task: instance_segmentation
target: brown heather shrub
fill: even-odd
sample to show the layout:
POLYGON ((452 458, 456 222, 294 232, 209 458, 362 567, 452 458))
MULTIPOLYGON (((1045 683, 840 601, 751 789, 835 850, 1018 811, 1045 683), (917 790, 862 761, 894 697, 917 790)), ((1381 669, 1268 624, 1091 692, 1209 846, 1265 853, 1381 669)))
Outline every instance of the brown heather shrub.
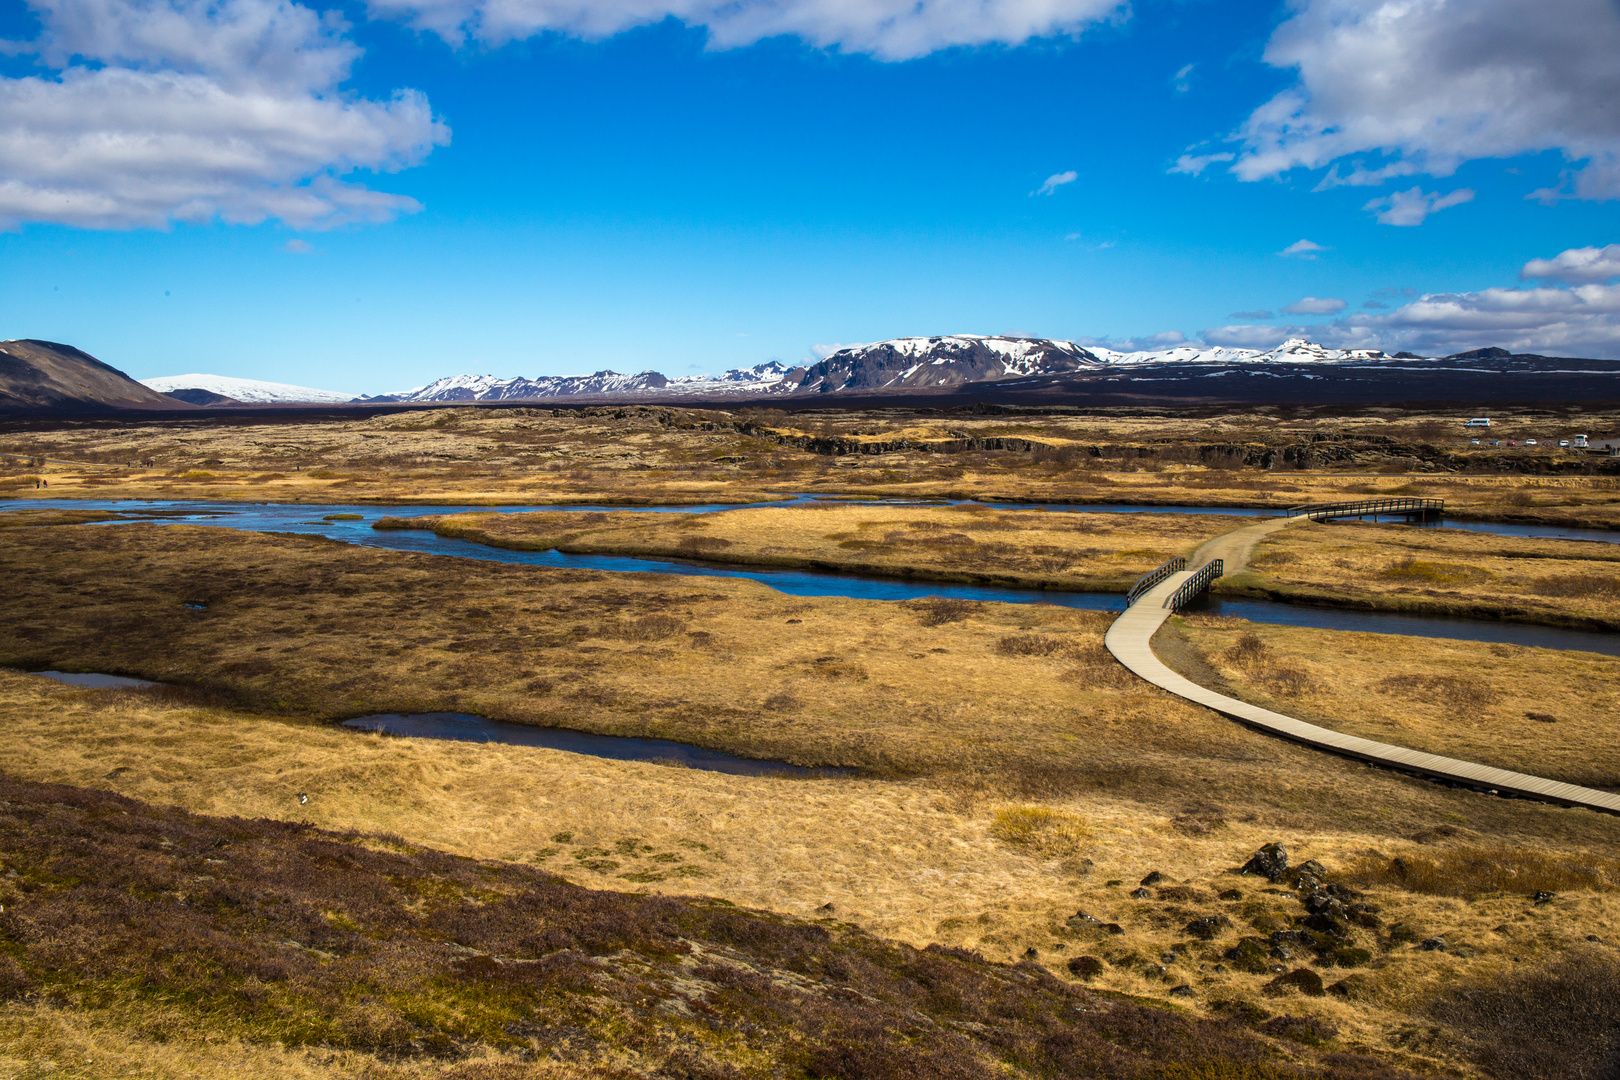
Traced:
POLYGON ((1278 665, 1265 669, 1256 679, 1274 692, 1293 695, 1310 692, 1320 687, 1318 682, 1308 671, 1284 665, 1278 665))
POLYGON ((996 650, 999 654, 1009 656, 1051 656, 1063 649, 1064 642, 1057 638, 1038 634, 1006 635, 997 641, 996 650))
POLYGON ((616 636, 626 641, 655 641, 667 638, 684 631, 686 624, 678 618, 668 615, 655 614, 642 617, 616 629, 616 636))
POLYGON ((1557 892, 1575 890, 1612 891, 1620 887, 1620 859, 1603 856, 1569 854, 1502 847, 1460 847, 1433 853, 1407 854, 1392 858, 1368 855, 1352 861, 1345 868, 1343 880, 1358 887, 1391 886, 1422 894, 1473 899, 1481 896, 1504 893, 1534 894, 1539 891, 1557 892))
POLYGON ((1380 681, 1375 687, 1381 692, 1447 706, 1454 709, 1465 710, 1481 708, 1495 703, 1500 696, 1494 688, 1476 678, 1446 675, 1429 676, 1391 676, 1380 681))
POLYGON ((1231 662, 1245 666, 1259 662, 1267 658, 1269 650, 1263 639, 1251 630, 1242 634, 1234 645, 1223 652, 1223 657, 1231 662))
POLYGON ((1556 598, 1613 600, 1620 599, 1620 576, 1608 576, 1597 574, 1571 574, 1547 576, 1537 579, 1530 589, 1539 595, 1556 598))
POLYGON ((920 614, 922 625, 932 627, 966 619, 977 612, 980 606, 978 602, 954 597, 933 596, 921 598, 907 603, 907 607, 920 614))
POLYGON ((1585 948, 1562 959, 1532 969, 1479 979, 1437 1001, 1429 1010, 1435 1018, 1460 1030, 1469 1055, 1490 1075, 1505 1080, 1613 1080, 1620 1077, 1620 960, 1585 948))
POLYGON ((681 538, 677 545, 680 550, 698 552, 719 550, 733 546, 733 542, 724 538, 704 536, 690 536, 681 538))

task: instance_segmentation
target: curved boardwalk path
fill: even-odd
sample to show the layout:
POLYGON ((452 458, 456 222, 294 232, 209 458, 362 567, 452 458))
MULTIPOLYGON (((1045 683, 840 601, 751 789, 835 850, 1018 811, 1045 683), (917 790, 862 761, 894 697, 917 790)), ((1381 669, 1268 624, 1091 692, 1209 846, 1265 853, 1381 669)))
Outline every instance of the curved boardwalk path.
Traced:
MULTIPOLYGON (((1620 814, 1620 795, 1418 751, 1336 732, 1211 691, 1194 683, 1164 665, 1149 647, 1152 636, 1173 612, 1163 604, 1192 571, 1175 573, 1144 595, 1111 625, 1104 640, 1108 649, 1127 668, 1154 685, 1251 727, 1316 748, 1406 772, 1554 803, 1620 814)), ((1213 558, 1224 558, 1228 575, 1242 569, 1256 544, 1266 535, 1299 519, 1270 519, 1215 538, 1203 545, 1189 562, 1195 569, 1213 558)))

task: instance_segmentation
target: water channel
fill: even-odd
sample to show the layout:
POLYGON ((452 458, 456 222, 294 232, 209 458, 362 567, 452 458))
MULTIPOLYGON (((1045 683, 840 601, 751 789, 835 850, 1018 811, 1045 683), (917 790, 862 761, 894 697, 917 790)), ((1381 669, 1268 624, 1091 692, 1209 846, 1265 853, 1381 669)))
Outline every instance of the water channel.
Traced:
POLYGON ((439 712, 419 714, 380 714, 343 721, 346 728, 403 736, 545 748, 617 760, 656 763, 735 775, 797 777, 801 778, 853 775, 856 770, 836 768, 809 768, 780 762, 745 758, 668 740, 601 735, 561 728, 546 728, 489 719, 469 714, 439 712))
MULTIPOLYGON (((527 512, 541 510, 626 510, 651 513, 707 513, 740 508, 820 504, 823 500, 803 495, 772 503, 632 507, 586 506, 297 505, 115 500, 18 500, 14 506, 161 515, 152 520, 324 536, 370 547, 467 558, 517 565, 750 579, 789 595, 899 601, 935 595, 1011 603, 1038 603, 1097 611, 1123 611, 1124 596, 1112 593, 1069 592, 923 582, 815 571, 750 568, 685 560, 504 550, 422 531, 380 531, 370 528, 378 518, 476 512, 527 512)), ((1620 657, 1620 634, 1492 620, 1363 611, 1266 601, 1205 597, 1189 609, 1280 625, 1453 639, 1593 652, 1620 657)), ((1255 517, 1274 516, 1275 510, 1256 508, 1066 504, 980 503, 1002 509, 1043 509, 1055 512, 1177 513, 1255 517)), ((1620 533, 1600 530, 1452 521, 1422 527, 1453 527, 1508 536, 1590 540, 1620 544, 1620 533)), ((885 505, 932 505, 902 500, 880 500, 885 505)), ((872 501, 837 500, 839 504, 872 505, 872 501)))

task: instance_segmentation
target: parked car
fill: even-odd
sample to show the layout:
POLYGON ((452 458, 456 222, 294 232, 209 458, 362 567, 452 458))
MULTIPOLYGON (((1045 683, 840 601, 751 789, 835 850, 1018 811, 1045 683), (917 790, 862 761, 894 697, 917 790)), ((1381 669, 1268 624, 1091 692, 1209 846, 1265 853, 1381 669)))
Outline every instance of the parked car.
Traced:
POLYGON ((1570 441, 1566 439, 1563 439, 1558 441, 1557 445, 1561 448, 1568 448, 1570 445, 1570 441))
POLYGON ((1533 439, 1529 439, 1525 440, 1525 446, 1534 446, 1538 445, 1537 440, 1533 439))

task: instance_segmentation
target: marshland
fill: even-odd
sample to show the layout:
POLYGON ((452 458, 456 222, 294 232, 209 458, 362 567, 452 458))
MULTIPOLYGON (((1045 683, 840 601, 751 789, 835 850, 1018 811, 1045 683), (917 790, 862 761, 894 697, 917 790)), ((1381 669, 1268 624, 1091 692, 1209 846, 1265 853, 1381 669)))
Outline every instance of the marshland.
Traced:
MULTIPOLYGON (((1443 785, 1323 754, 1252 731, 1136 679, 1102 645, 1112 614, 1055 603, 1074 592, 1121 594, 1137 576, 1275 508, 1392 492, 1446 499, 1447 517, 1504 533, 1366 522, 1300 523, 1272 533, 1215 596, 1615 632, 1620 615, 1620 544, 1511 534, 1512 526, 1598 531, 1620 523, 1620 477, 1606 461, 1548 448, 1514 453, 1470 446, 1454 417, 1424 414, 1167 416, 1121 413, 948 417, 629 408, 581 410, 453 408, 279 424, 130 423, 6 431, 0 542, 7 633, 0 637, 0 833, 0 1063, 20 1076, 540 1077, 947 1076, 1337 1077, 1595 1075, 1620 995, 1620 818, 1443 785), (841 774, 742 776, 519 746, 391 737, 342 728, 353 717, 433 712, 681 744, 841 774), (454 554, 168 520, 175 508, 124 500, 435 506, 364 523, 365 532, 457 541, 454 554), (718 571, 746 566, 895 580, 918 586, 905 600, 797 595, 718 571), (512 550, 680 560, 681 575, 500 562, 512 550), (46 669, 124 674, 162 684, 146 689, 73 689, 30 674, 46 669), (1290 860, 1276 877, 1236 871, 1273 842, 1290 860), (1305 902, 1325 889, 1343 908, 1330 935, 1305 902), (1018 589, 1020 602, 976 601, 953 586, 1018 589)), ((1250 622, 1192 608, 1166 625, 1154 647, 1193 681, 1337 730, 1610 791, 1620 790, 1620 659, 1598 652, 1250 622)), ((1501 425, 1543 434, 1614 418, 1523 412, 1501 425)))

